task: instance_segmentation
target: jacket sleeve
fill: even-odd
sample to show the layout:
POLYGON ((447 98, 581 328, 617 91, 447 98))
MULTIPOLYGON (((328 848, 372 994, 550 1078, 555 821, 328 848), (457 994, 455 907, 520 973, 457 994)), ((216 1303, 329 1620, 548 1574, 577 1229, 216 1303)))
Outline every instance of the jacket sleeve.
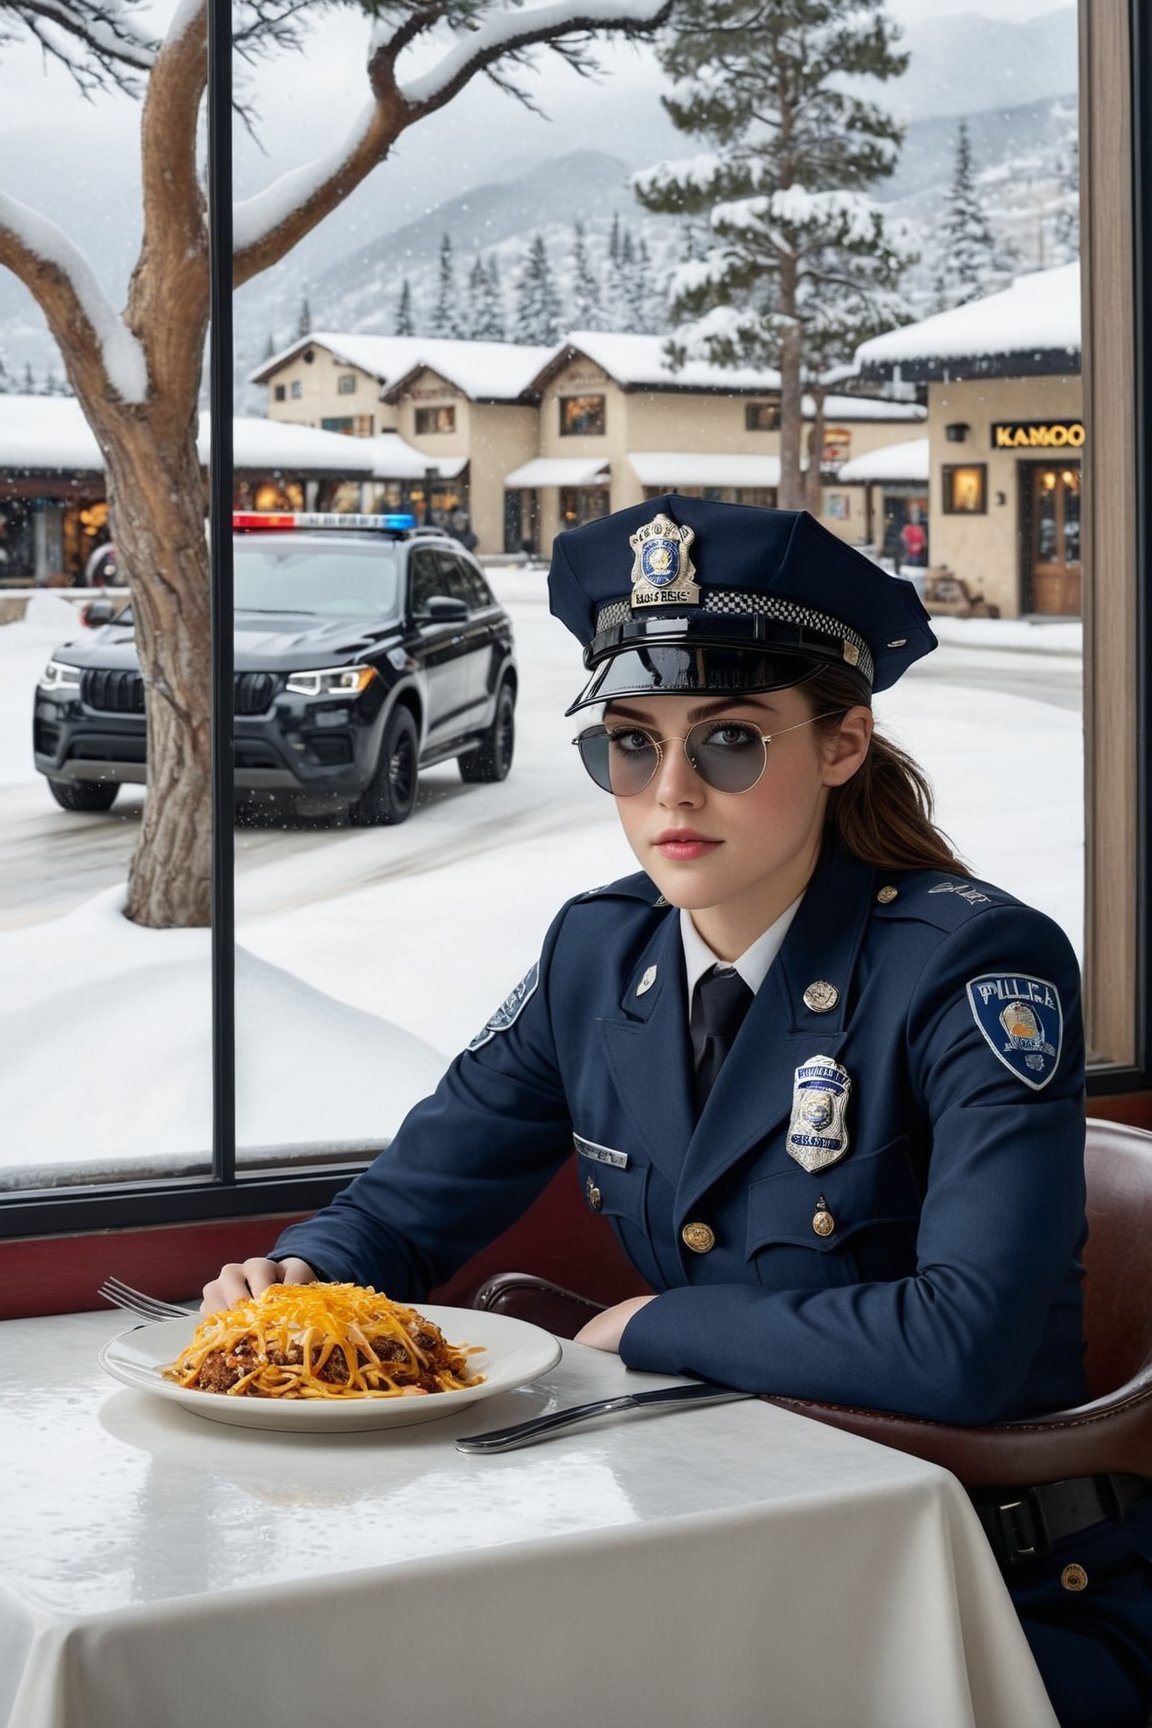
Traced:
POLYGON ((562 909, 546 937, 542 957, 465 1052, 456 1058, 433 1095, 410 1111, 389 1147, 330 1204, 311 1218, 282 1232, 271 1257, 301 1256, 328 1280, 372 1284, 398 1299, 418 1301, 524 1212, 573 1148, 569 1113, 557 1065, 548 1002, 550 963, 566 908, 562 909))
POLYGON ((1076 961, 1063 934, 1048 918, 1025 907, 991 907, 933 946, 922 971, 894 1004, 892 1035, 905 1041, 908 1073, 915 1100, 932 1127, 929 1175, 918 1228, 916 1273, 887 1282, 866 1282, 813 1291, 774 1291, 755 1285, 685 1286, 661 1294, 628 1322, 620 1354, 631 1368, 697 1375, 751 1391, 887 1409, 946 1422, 976 1424, 1002 1418, 1041 1350, 1054 1306, 1067 1300, 1084 1234, 1083 1044, 1076 961), (1063 1037, 1039 1086, 1002 1059, 978 1021, 966 984, 989 975, 1046 980, 1059 992, 1063 1037))

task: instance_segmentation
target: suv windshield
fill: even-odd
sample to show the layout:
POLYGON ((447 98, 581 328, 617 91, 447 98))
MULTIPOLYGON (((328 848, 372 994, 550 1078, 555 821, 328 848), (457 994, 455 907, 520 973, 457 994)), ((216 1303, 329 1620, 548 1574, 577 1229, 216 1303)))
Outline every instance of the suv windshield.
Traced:
POLYGON ((234 603, 236 611, 389 618, 399 614, 397 545, 382 538, 378 543, 341 546, 277 542, 271 545, 240 542, 234 547, 234 603))

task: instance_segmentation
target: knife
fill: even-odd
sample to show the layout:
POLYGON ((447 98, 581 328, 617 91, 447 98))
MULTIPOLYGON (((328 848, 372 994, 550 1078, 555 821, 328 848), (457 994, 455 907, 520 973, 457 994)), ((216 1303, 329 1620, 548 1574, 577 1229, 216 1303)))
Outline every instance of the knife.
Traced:
POLYGON ((602 1415, 634 1409, 664 1405, 707 1404, 755 1398, 756 1394, 698 1382, 691 1384, 615 1396, 556 1411, 507 1427, 456 1439, 456 1447, 465 1453, 486 1454, 502 1452, 533 1444, 561 1430, 602 1415))

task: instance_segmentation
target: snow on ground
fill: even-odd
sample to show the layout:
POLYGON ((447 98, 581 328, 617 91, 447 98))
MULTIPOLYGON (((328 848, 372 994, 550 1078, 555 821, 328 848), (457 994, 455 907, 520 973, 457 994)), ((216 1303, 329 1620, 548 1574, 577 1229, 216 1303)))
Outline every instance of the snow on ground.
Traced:
MULTIPOLYGON (((617 827, 612 802, 586 779, 568 743, 578 726, 562 712, 582 681, 578 648, 547 612, 543 572, 532 567, 488 572, 515 621, 522 678, 515 770, 502 786, 463 787, 452 764, 429 771, 416 815, 400 829, 237 833, 237 1045, 239 1138, 243 1147, 379 1142, 531 965, 552 915, 568 896, 628 871, 633 863, 617 827)), ((121 890, 98 894, 63 916, 0 932, 0 977, 8 981, 0 1022, 7 1126, 0 1165, 56 1164, 59 1180, 80 1155, 110 1160, 200 1152, 209 1142, 209 936, 200 931, 144 932, 118 917, 121 890)), ((1004 690, 963 686, 964 654, 953 651, 941 674, 911 677, 876 700, 881 724, 924 763, 936 785, 939 821, 977 872, 1053 914, 1080 948, 1082 929, 1082 739, 1079 713, 1012 693, 1012 673, 1039 632, 1063 655, 1075 653, 1077 627, 941 620, 941 636, 980 644, 971 660, 1004 665, 1004 690)), ((30 707, 35 679, 52 648, 76 630, 72 609, 55 596, 37 596, 24 623, 0 628, 0 790, 34 814, 48 796, 30 761, 30 707)))

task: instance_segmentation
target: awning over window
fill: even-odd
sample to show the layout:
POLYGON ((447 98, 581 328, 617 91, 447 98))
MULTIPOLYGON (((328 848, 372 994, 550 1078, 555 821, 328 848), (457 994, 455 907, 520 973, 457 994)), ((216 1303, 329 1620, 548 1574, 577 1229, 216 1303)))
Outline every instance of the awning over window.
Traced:
POLYGON ((355 441, 364 445, 373 460, 372 474, 374 479, 421 480, 429 471, 443 479, 456 479, 469 462, 466 456, 445 457, 424 452, 409 444, 396 432, 386 432, 373 437, 355 441))
POLYGON ((570 486, 586 486, 598 482, 607 485, 609 480, 608 467, 605 459, 571 458, 536 458, 507 474, 504 480, 505 487, 513 489, 570 486))
POLYGON ((776 488, 780 481, 780 464, 778 456, 722 453, 660 452, 630 452, 628 459, 638 480, 645 486, 674 488, 680 486, 747 488, 776 488))
POLYGON ((844 463, 839 467, 836 478, 838 484, 897 482, 912 481, 927 484, 929 477, 929 439, 923 438, 881 447, 865 453, 844 463))

